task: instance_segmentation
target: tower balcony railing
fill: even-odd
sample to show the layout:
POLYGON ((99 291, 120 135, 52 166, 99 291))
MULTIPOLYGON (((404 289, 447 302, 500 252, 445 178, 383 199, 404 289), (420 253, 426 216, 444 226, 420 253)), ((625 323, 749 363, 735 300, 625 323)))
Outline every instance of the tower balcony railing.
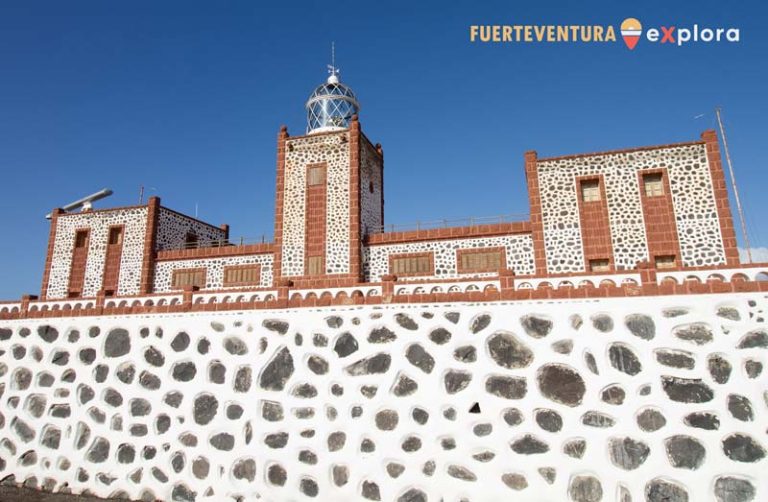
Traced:
POLYGON ((516 223, 529 221, 529 214, 525 213, 514 213, 494 216, 467 217, 458 219, 446 219, 419 221, 403 224, 387 224, 373 227, 368 229, 369 234, 440 229, 446 228, 463 227, 472 227, 508 223, 516 223))
POLYGON ((241 246, 253 244, 267 244, 272 243, 272 237, 266 234, 262 234, 261 236, 255 237, 244 237, 210 240, 201 240, 185 242, 177 246, 163 248, 163 251, 178 250, 186 250, 218 247, 241 246))

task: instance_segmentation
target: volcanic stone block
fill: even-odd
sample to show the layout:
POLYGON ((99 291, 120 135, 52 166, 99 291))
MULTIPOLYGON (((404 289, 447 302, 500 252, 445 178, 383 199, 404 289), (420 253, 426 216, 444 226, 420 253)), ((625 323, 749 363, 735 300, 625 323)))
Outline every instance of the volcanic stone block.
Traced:
POLYGON ((703 345, 709 343, 713 340, 713 333, 711 327, 705 323, 693 323, 679 326, 673 329, 673 335, 682 340, 690 342, 696 345, 703 345))
POLYGON ((650 453, 650 447, 641 441, 626 437, 615 437, 609 439, 608 443, 609 455, 612 463, 616 466, 627 471, 636 469, 644 463, 650 453))
POLYGON ((527 434, 517 439, 510 444, 511 449, 517 453, 528 455, 546 453, 549 449, 549 445, 531 434, 527 434))
POLYGON ((444 383, 447 394, 455 394, 463 390, 468 386, 472 379, 472 374, 469 372, 457 370, 449 370, 444 376, 444 383))
POLYGON ((601 483, 596 477, 589 475, 576 475, 570 481, 568 491, 570 498, 575 502, 598 502, 602 500, 603 495, 603 491, 601 483))
POLYGON ((742 433, 735 433, 726 437, 722 442, 723 450, 726 456, 732 460, 740 462, 750 463, 759 461, 766 456, 766 451, 762 445, 750 436, 742 433))
POLYGON ((684 488, 678 483, 661 478, 655 478, 648 482, 645 487, 645 496, 647 502, 688 502, 689 498, 688 494, 684 488))
POLYGON ((406 351, 406 359, 412 364, 424 372, 428 374, 433 370, 435 363, 434 359, 419 343, 410 345, 406 351))
POLYGON ((534 338, 542 338, 547 336, 552 331, 553 323, 549 316, 536 314, 521 316, 520 322, 526 333, 534 338))
POLYGON ((517 377, 497 375, 491 375, 486 379, 485 386, 486 392, 496 396, 508 399, 523 399, 527 393, 527 380, 523 377, 517 377))
POLYGON ((574 369, 568 366, 560 364, 548 364, 543 366, 538 370, 537 377, 537 381, 539 389, 543 396, 558 403, 573 407, 580 405, 583 399, 586 389, 585 383, 579 373, 574 369))
POLYGON ((525 344, 520 341, 511 333, 502 331, 498 331, 491 336, 487 341, 487 345, 490 356, 499 366, 510 369, 515 369, 528 367, 534 359, 533 353, 525 344))
POLYGON ((678 402, 689 403, 703 403, 711 401, 714 396, 712 389, 701 381, 701 379, 689 379, 663 375, 661 378, 663 390, 671 400, 678 402))
POLYGON ((259 378, 260 387, 266 390, 282 391, 287 381, 292 375, 294 371, 293 359, 288 348, 283 345, 264 368, 259 378))
POLYGON ((106 338, 104 350, 105 356, 112 358, 124 356, 130 351, 131 347, 130 335, 126 329, 118 328, 110 331, 106 338))
POLYGON ((385 373, 389 369, 391 362, 391 356, 386 353, 379 353, 360 360, 346 367, 345 370, 349 375, 354 376, 377 374, 385 373))

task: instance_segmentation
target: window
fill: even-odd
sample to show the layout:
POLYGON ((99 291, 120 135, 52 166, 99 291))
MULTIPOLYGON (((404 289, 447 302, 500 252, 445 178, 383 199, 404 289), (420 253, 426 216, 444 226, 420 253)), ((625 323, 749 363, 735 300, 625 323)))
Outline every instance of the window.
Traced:
POLYGON ((257 265, 234 266, 224 267, 224 286, 257 285, 260 283, 260 265, 256 264, 257 265))
POLYGON ((108 245, 117 245, 122 244, 122 239, 123 231, 122 227, 113 227, 109 231, 108 245))
POLYGON ((432 254, 428 255, 422 255, 407 257, 393 257, 391 263, 391 273, 398 275, 428 275, 432 273, 432 254))
POLYGON ((646 197, 653 197, 660 196, 664 194, 663 183, 663 177, 662 173, 652 173, 650 174, 645 174, 643 177, 645 193, 646 197))
POLYGON ((589 268, 591 272, 606 272, 610 271, 610 263, 609 259, 593 259, 589 261, 589 268))
POLYGON ((172 288, 181 288, 185 286, 196 286, 202 288, 206 286, 206 269, 178 269, 173 272, 172 283, 172 288))
POLYGON ((598 179, 593 179, 591 180, 585 180, 581 181, 581 196, 583 202, 592 202, 601 200, 600 184, 598 179))
POLYGON ((323 256, 313 256, 307 258, 307 274, 312 276, 317 275, 323 275, 323 256))
POLYGON ((185 247, 188 248, 195 248, 198 241, 197 235, 193 232, 187 232, 185 238, 185 247))
POLYGON ((75 248, 82 248, 86 247, 88 240, 88 230, 80 230, 76 232, 75 241, 75 248))
POLYGON ((502 250, 486 250, 482 251, 466 250, 460 250, 458 253, 459 258, 458 263, 458 270, 460 273, 471 272, 478 272, 497 271, 503 267, 503 255, 502 250))
POLYGON ((309 186, 323 185, 326 181, 326 171, 325 166, 313 166, 308 169, 307 176, 307 182, 309 186))
POLYGON ((655 256, 655 265, 657 269, 665 269, 676 268, 676 260, 674 255, 664 255, 660 256, 655 256))

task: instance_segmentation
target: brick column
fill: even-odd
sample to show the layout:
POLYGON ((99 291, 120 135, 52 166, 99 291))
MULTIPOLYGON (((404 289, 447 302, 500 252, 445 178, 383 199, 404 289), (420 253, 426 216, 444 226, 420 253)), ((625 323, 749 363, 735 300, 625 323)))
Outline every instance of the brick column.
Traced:
POLYGON ((49 232, 49 237, 46 258, 42 282, 40 297, 43 301, 47 299, 48 285, 49 281, 55 243, 58 216, 63 213, 63 210, 59 208, 54 208, 51 213, 51 220, 49 232))
POLYGON ((500 291, 514 291, 515 275, 514 270, 508 269, 504 269, 499 271, 500 291))
POLYGON ((230 232, 230 226, 227 224, 221 224, 219 229, 223 230, 224 234, 224 235, 223 239, 226 244, 229 240, 230 232))
POLYGON ((153 288, 154 271, 156 254, 156 247, 157 231, 161 201, 159 197, 154 196, 149 198, 147 205, 147 220, 141 273, 140 294, 148 294, 152 292, 153 288))
POLYGON ((532 230, 532 236, 534 251, 535 274, 542 275, 547 273, 542 214, 541 205, 541 198, 538 181, 537 162, 537 151, 527 151, 524 156, 525 160, 525 171, 528 191, 530 210, 530 218, 532 230))
POLYGON ((726 260, 727 265, 734 266, 740 263, 734 226, 728 196, 728 192, 719 149, 718 137, 715 130, 706 130, 701 134, 701 138, 705 143, 707 156, 717 208, 718 215, 726 260))
POLYGON ((29 310, 30 301, 39 299, 36 295, 26 294, 21 297, 20 317, 26 316, 29 310))
POLYGON ((390 274, 381 276, 382 292, 382 297, 383 303, 390 303, 394 294, 395 283, 397 280, 397 276, 390 274))
POLYGON ((349 263, 349 272, 355 282, 362 282, 361 243, 361 229, 360 212, 361 208, 360 177, 360 168, 361 130, 357 115, 354 115, 349 125, 350 137, 349 145, 350 153, 350 165, 349 188, 350 202, 349 207, 350 215, 349 244, 350 248, 349 263))

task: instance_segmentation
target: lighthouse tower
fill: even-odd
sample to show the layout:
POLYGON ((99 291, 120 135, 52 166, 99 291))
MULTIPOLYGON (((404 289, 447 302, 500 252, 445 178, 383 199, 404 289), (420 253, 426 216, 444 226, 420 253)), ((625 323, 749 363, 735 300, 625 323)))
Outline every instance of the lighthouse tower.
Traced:
POLYGON ((362 133, 358 117, 360 106, 352 89, 340 82, 338 69, 331 64, 326 82, 316 87, 306 102, 307 120, 306 136, 291 137, 284 126, 278 135, 278 153, 275 232, 275 283, 289 281, 300 287, 320 287, 352 285, 364 281, 361 252, 365 234, 380 232, 383 225, 383 155, 380 145, 374 146, 362 133))

